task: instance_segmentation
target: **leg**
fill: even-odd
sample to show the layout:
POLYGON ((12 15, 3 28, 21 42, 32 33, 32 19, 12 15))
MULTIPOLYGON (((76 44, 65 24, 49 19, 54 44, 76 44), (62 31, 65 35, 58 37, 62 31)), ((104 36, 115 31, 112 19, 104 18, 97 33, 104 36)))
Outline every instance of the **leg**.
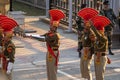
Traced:
POLYGON ((114 55, 114 52, 113 54, 111 50, 112 44, 112 27, 111 30, 106 30, 105 33, 106 37, 107 35, 108 43, 108 50, 110 55, 114 55))
POLYGON ((78 42, 78 49, 79 59, 81 56, 81 52, 82 46, 82 42, 78 42))
POLYGON ((108 50, 110 55, 114 55, 115 54, 111 51, 112 43, 112 33, 110 31, 107 37, 108 39, 108 50))
POLYGON ((92 58, 90 59, 84 60, 84 54, 82 50, 80 65, 80 69, 82 77, 88 79, 88 80, 92 80, 92 75, 90 69, 91 61, 92 63, 92 58))
POLYGON ((54 57, 48 53, 47 54, 46 58, 47 68, 47 72, 48 80, 57 80, 57 66, 55 64, 56 61, 54 57))
POLYGON ((94 59, 95 71, 96 80, 104 80, 104 74, 107 62, 107 57, 105 56, 101 56, 100 59, 100 64, 97 64, 96 61, 97 58, 95 54, 94 59))

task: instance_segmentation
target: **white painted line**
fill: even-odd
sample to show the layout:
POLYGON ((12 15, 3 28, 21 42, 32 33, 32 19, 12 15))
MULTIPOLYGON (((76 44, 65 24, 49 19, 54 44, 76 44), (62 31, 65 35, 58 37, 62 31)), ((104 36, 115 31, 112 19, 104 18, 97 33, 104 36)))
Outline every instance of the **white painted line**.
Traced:
POLYGON ((116 69, 114 69, 114 71, 119 72, 120 72, 120 68, 116 69))
MULTIPOLYGON (((76 80, 81 80, 77 78, 72 76, 73 75, 71 75, 60 70, 58 70, 58 73, 62 74, 66 76, 71 79, 76 80)), ((21 71, 25 71, 32 70, 36 70, 41 69, 39 67, 37 68, 30 68, 18 69, 13 69, 14 72, 21 71)))
POLYGON ((13 69, 13 71, 17 72, 18 71, 23 71, 32 70, 36 70, 41 68, 35 68, 37 67, 33 68, 27 68, 19 69, 21 68, 17 69, 13 69))
MULTIPOLYGON (((67 64, 71 63, 80 62, 79 58, 78 60, 67 61, 63 62, 59 62, 58 64, 67 64)), ((42 65, 46 63, 44 59, 43 61, 34 61, 33 64, 40 65, 42 65)))
POLYGON ((31 63, 35 64, 44 63, 46 64, 46 60, 41 60, 43 61, 34 61, 31 63))
POLYGON ((72 76, 73 75, 71 75, 60 70, 58 70, 58 73, 60 73, 70 78, 70 79, 77 80, 81 80, 77 78, 72 76))
MULTIPOLYGON (((71 79, 76 80, 81 80, 76 77, 73 77, 73 76, 60 70, 58 70, 58 73, 62 74, 66 76, 71 79)), ((21 71, 32 70, 36 70, 41 68, 25 68, 23 69, 13 69, 14 72, 21 71)), ((44 73, 43 71, 42 74, 44 73)))
POLYGON ((69 61, 63 62, 59 62, 59 64, 66 64, 71 63, 80 62, 80 60, 72 60, 74 61, 69 61))

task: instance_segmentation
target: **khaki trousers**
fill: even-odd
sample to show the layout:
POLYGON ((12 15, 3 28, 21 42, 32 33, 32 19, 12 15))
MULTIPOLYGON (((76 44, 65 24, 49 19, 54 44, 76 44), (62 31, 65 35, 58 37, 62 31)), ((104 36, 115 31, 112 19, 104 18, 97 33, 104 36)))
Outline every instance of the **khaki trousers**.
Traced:
MULTIPOLYGON (((57 66, 55 65, 56 61, 56 59, 48 52, 46 56, 46 62, 47 70, 47 74, 48 80, 57 80, 57 66)), ((58 51, 54 51, 54 54, 57 55, 58 53, 58 51)))
MULTIPOLYGON (((83 48, 81 58, 80 65, 80 69, 82 78, 85 78, 89 80, 92 80, 92 75, 90 69, 91 64, 92 60, 92 56, 90 60, 90 58, 85 59, 87 60, 84 59, 85 51, 84 53, 85 48, 83 48)), ((88 50, 87 56, 89 56, 90 53, 89 48, 87 48, 88 50)))
POLYGON ((101 56, 100 59, 100 63, 96 63, 97 56, 95 54, 94 59, 95 71, 96 80, 104 80, 104 74, 107 62, 107 56, 101 56))

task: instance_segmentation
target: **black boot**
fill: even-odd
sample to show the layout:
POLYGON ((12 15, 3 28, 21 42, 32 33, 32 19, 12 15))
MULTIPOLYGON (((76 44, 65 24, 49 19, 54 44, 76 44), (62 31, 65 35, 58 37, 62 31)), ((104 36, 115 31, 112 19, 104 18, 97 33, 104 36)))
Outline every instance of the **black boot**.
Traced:
POLYGON ((81 52, 79 52, 79 58, 81 58, 81 52))
POLYGON ((109 53, 110 55, 114 55, 114 52, 113 54, 110 47, 109 49, 109 53))

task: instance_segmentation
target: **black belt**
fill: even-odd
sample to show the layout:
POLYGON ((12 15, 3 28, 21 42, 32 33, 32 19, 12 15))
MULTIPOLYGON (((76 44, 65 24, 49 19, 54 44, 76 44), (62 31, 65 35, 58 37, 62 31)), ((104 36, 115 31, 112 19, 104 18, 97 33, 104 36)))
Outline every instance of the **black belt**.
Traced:
MULTIPOLYGON (((106 53, 101 53, 101 56, 106 56, 106 53)), ((94 54, 97 55, 97 54, 98 53, 94 54)))
POLYGON ((58 47, 53 47, 51 48, 55 51, 58 51, 58 47))
POLYGON ((53 49, 54 51, 58 51, 58 49, 53 49))
POLYGON ((101 56, 105 56, 106 54, 107 53, 102 53, 101 56))

